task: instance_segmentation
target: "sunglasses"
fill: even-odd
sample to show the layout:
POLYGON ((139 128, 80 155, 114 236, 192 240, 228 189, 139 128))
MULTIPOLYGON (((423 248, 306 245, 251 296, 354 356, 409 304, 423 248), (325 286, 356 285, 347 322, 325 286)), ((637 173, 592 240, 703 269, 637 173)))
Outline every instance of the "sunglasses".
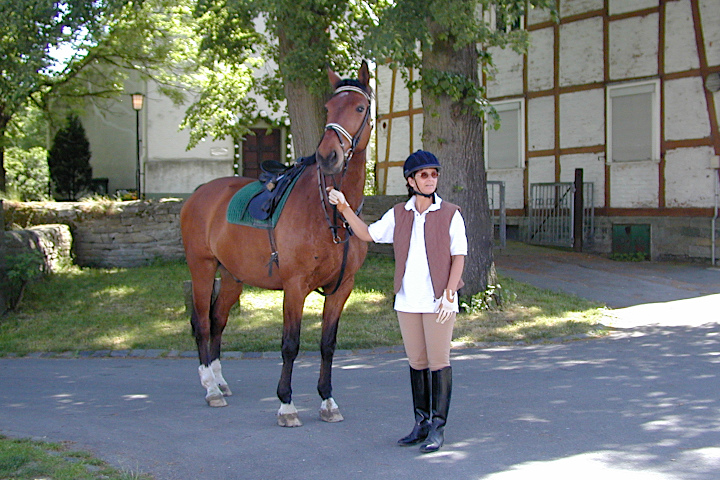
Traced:
POLYGON ((428 172, 424 171, 417 174, 421 179, 427 179, 428 177, 437 178, 439 177, 439 172, 436 170, 432 170, 434 171, 428 172))

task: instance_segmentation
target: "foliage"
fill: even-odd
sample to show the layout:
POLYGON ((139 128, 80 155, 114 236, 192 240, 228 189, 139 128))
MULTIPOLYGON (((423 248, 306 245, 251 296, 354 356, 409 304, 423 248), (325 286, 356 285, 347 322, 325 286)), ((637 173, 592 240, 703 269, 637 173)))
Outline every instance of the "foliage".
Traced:
POLYGON ((400 67, 409 89, 426 91, 437 97, 449 96, 466 111, 483 117, 485 112, 492 111, 485 98, 485 91, 478 81, 455 72, 428 68, 423 63, 423 49, 431 49, 436 42, 449 42, 457 51, 469 45, 477 45, 477 52, 482 70, 489 74, 493 68, 492 47, 511 48, 519 53, 525 53, 529 43, 528 32, 518 27, 531 8, 550 9, 554 15, 555 0, 447 0, 399 0, 384 10, 380 20, 365 39, 365 45, 378 59, 386 59, 391 67, 400 67), (408 69, 419 69, 420 79, 411 80, 407 73, 408 69))
POLYGON ((7 173, 7 191, 10 196, 19 201, 44 201, 49 199, 49 172, 46 149, 42 147, 33 147, 27 150, 15 147, 11 147, 5 150, 5 166, 7 173))
POLYGON ((50 68, 55 62, 53 55, 55 49, 64 45, 76 46, 84 40, 95 41, 98 35, 104 33, 106 26, 102 20, 126 0, 101 0, 93 2, 82 0, 66 0, 62 2, 49 2, 34 0, 16 0, 0 2, 0 16, 3 20, 3 27, 0 36, 0 127, 0 190, 5 190, 5 172, 2 160, 7 141, 5 137, 8 124, 13 117, 20 112, 33 96, 47 91, 48 85, 53 80, 67 79, 67 75, 59 74, 50 68))
POLYGON ((467 313, 478 313, 489 310, 502 310, 508 306, 517 299, 517 294, 502 287, 498 282, 497 284, 489 285, 484 292, 481 292, 471 296, 461 299, 460 305, 467 313))
POLYGON ((635 262, 639 262, 648 260, 648 255, 643 252, 636 252, 632 253, 614 253, 609 256, 610 260, 620 261, 635 262))
POLYGON ((42 274, 45 267, 45 263, 43 255, 35 250, 26 252, 11 254, 6 256, 5 261, 5 272, 6 284, 2 288, 9 294, 6 300, 8 303, 7 308, 10 310, 16 309, 22 300, 26 288, 30 282, 39 278, 42 274))
POLYGON ((90 190, 92 183, 92 168, 90 164, 91 155, 89 143, 82 124, 77 116, 70 114, 67 119, 67 126, 57 132, 52 146, 48 153, 48 165, 55 192, 64 200, 75 201, 81 193, 90 190))
MULTIPOLYGON (((14 2, 1 2, 0 13, 3 17, 3 31, 0 37, 0 69, 3 73, 0 83, 0 160, 8 139, 3 140, 10 121, 32 105, 39 107, 53 126, 61 122, 68 110, 77 112, 91 102, 101 111, 119 96, 127 93, 125 83, 127 79, 152 78, 159 87, 160 92, 179 103, 186 101, 186 93, 196 94, 198 84, 198 39, 193 11, 195 0, 101 0, 97 1, 69 0, 54 3, 35 0, 18 0, 14 2)), ((0 164, 0 191, 5 188, 5 172, 0 164)), ((15 135, 18 130, 32 125, 19 125, 12 126, 15 135)))
POLYGON ((357 68, 364 53, 359 40, 368 26, 377 21, 376 11, 384 4, 382 0, 362 0, 355 2, 329 2, 321 0, 199 0, 196 10, 201 38, 201 64, 209 73, 201 82, 202 89, 199 101, 188 110, 182 127, 191 129, 191 147, 207 135, 219 138, 231 135, 237 138, 244 137, 257 119, 259 106, 252 98, 262 98, 283 124, 291 111, 285 101, 287 94, 286 86, 297 82, 305 87, 311 95, 315 95, 320 107, 327 92, 326 66, 330 65, 337 71, 346 72, 357 68))
POLYGON ((47 120, 42 110, 36 105, 32 103, 27 103, 13 117, 7 126, 6 137, 6 147, 16 147, 25 150, 29 150, 34 147, 47 147, 47 120))

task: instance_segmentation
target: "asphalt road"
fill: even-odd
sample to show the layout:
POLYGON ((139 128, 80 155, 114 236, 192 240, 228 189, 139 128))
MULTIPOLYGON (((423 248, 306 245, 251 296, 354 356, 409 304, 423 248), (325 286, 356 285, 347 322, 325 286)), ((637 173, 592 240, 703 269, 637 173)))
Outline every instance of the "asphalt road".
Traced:
MULTIPOLYGON (((402 353, 345 352, 336 358, 333 375, 334 395, 346 420, 330 425, 318 419, 319 398, 315 390, 320 358, 306 355, 295 365, 294 400, 305 425, 296 429, 279 428, 274 421, 279 404, 274 392, 280 372, 279 358, 224 360, 224 372, 234 393, 225 408, 213 409, 205 405, 194 359, 90 358, 80 359, 0 358, 0 434, 71 443, 129 471, 149 473, 159 480, 226 479, 390 479, 525 480, 534 478, 640 480, 720 480, 720 328, 717 290, 695 287, 695 276, 674 284, 673 293, 685 291, 685 296, 656 298, 654 287, 632 304, 612 311, 618 329, 608 338, 537 345, 461 349, 453 350, 454 389, 444 448, 436 454, 422 455, 414 448, 396 447, 395 441, 410 431, 412 420, 407 364, 402 353), (639 307, 684 311, 687 300, 706 304, 692 307, 693 315, 679 315, 686 320, 658 321, 658 316, 638 311, 624 320, 620 313, 639 307)), ((601 291, 616 273, 598 268, 593 277, 601 291)), ((665 287, 678 279, 658 274, 654 283, 647 274, 642 280, 665 287)), ((548 288, 563 275, 550 269, 551 262, 544 267, 548 288)), ((501 254, 497 261, 502 274, 511 272, 501 254)))

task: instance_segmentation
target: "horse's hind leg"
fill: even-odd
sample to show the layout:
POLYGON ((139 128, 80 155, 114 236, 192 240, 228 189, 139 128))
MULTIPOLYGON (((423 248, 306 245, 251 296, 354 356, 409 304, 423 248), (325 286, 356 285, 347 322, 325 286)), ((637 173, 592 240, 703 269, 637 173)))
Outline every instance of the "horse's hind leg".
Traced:
POLYGON ((191 317, 191 326, 197 345, 200 364, 198 371, 202 385, 206 390, 205 401, 212 407, 227 406, 210 365, 211 357, 209 345, 211 328, 210 323, 210 314, 215 274, 218 265, 215 259, 198 259, 187 253, 187 260, 191 275, 193 298, 193 311, 191 317))
POLYGON ((232 392, 222 374, 222 369, 220 361, 222 334, 227 323, 230 310, 234 306, 243 290, 243 284, 234 277, 221 265, 220 268, 221 275, 220 284, 220 290, 216 299, 212 305, 210 317, 210 338, 209 353, 210 367, 220 390, 224 396, 231 396, 232 392))

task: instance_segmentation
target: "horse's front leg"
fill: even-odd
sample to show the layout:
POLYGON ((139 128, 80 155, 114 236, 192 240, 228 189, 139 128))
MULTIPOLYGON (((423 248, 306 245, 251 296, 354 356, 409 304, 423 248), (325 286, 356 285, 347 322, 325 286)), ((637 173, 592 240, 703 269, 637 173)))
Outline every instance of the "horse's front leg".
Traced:
POLYGON ((319 413, 321 420, 328 422, 339 422, 345 420, 332 396, 332 364, 336 347, 337 332, 341 313, 354 285, 354 279, 347 278, 335 294, 326 297, 324 305, 321 342, 320 346, 321 354, 321 364, 318 385, 318 392, 322 400, 319 413))
POLYGON ((297 410, 292 401, 292 375, 294 362, 299 352, 301 320, 305 297, 307 293, 303 293, 296 289, 290 289, 286 286, 284 295, 283 308, 284 319, 281 351, 283 360, 281 375, 277 389, 277 395, 281 402, 281 406, 277 414, 278 425, 285 427, 297 427, 302 426, 297 410))
POLYGON ((219 290, 218 294, 211 307, 210 322, 209 366, 212 371, 216 383, 224 397, 232 396, 232 392, 227 382, 223 376, 220 360, 222 337, 223 331, 226 326, 231 308, 236 304, 243 289, 243 283, 238 281, 221 265, 220 269, 221 275, 219 290))
POLYGON ((214 287, 214 276, 217 265, 212 262, 192 262, 190 256, 188 262, 191 271, 193 302, 193 310, 191 316, 191 324, 198 350, 199 364, 198 371, 202 385, 206 390, 205 400, 210 407, 221 407, 227 404, 220 389, 211 365, 212 359, 209 345, 211 333, 212 300, 214 287))

